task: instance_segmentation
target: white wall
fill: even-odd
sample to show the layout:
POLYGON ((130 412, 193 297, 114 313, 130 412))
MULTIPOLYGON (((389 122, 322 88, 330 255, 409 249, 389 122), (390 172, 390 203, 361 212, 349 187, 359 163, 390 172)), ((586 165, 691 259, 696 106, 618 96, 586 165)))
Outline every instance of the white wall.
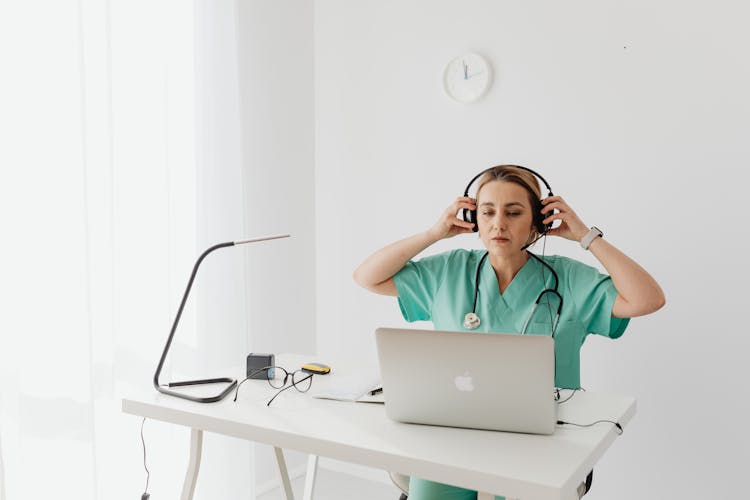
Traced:
POLYGON ((248 283, 264 283, 263 296, 250 297, 250 331, 252 348, 258 351, 278 352, 293 349, 314 350, 314 237, 314 168, 313 38, 312 5, 306 2, 290 2, 240 1, 238 5, 242 138, 243 142, 246 227, 248 235, 291 233, 292 239, 257 245, 248 259, 248 283))
MULTIPOLYGON (((317 350, 373 360, 372 331, 379 325, 403 325, 395 300, 372 295, 356 287, 350 277, 357 264, 379 246, 428 228, 477 171, 504 161, 537 168, 588 224, 603 227, 606 237, 649 270, 666 291, 668 305, 653 316, 633 320, 624 337, 616 342, 591 337, 583 349, 582 376, 584 388, 636 396, 639 414, 598 466, 591 500, 638 498, 738 498, 745 466, 750 462, 750 440, 743 427, 750 406, 744 396, 749 342, 745 324, 747 267, 743 264, 749 239, 741 236, 748 149, 750 68, 746 55, 750 37, 743 28, 749 9, 741 2, 553 1, 380 1, 318 0, 315 4, 315 159, 317 350), (472 106, 453 103, 441 91, 442 70, 449 60, 469 49, 487 56, 495 70, 495 83, 486 98, 472 106)), ((565 254, 596 266, 596 261, 571 242, 549 240, 546 253, 565 254)), ((479 244, 474 237, 465 236, 435 246, 427 252, 479 244)))

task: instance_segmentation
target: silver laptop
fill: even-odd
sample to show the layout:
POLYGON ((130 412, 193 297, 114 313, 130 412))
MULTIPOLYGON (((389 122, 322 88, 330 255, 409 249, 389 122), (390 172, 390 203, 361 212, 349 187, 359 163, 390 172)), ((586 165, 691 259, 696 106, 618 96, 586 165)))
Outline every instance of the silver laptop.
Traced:
POLYGON ((554 398, 554 340, 549 336, 452 332, 424 330, 377 328, 376 338, 387 416, 395 421, 424 424, 539 434, 553 434, 556 426, 556 404, 554 398))

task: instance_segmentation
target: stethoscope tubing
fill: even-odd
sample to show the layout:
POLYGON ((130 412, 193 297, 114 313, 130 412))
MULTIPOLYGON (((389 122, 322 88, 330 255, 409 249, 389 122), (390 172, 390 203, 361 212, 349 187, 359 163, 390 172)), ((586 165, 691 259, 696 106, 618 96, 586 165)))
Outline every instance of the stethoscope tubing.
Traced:
MULTIPOLYGON (((527 318, 522 329, 521 334, 525 334, 530 321, 537 309, 543 296, 548 293, 552 293, 558 297, 559 302, 552 325, 551 337, 554 338, 556 329, 563 303, 563 299, 561 295, 558 291, 559 279, 555 270, 541 258, 531 252, 527 251, 528 255, 538 261, 551 272, 555 280, 554 289, 544 289, 537 298, 534 306, 531 312, 527 318)), ((475 286, 472 309, 471 313, 467 314, 464 322, 464 326, 469 329, 476 329, 480 323, 478 316, 476 314, 476 309, 480 280, 480 274, 482 266, 487 257, 490 252, 485 252, 478 264, 475 276, 475 286), (468 318, 472 318, 471 322, 468 318)))

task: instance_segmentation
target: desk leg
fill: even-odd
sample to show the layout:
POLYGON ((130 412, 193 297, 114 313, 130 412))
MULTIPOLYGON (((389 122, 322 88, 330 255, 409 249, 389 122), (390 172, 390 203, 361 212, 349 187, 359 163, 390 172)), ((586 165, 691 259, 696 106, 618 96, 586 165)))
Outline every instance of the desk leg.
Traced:
POLYGON ((305 484, 303 500, 312 500, 313 496, 313 492, 316 478, 318 460, 318 456, 310 454, 308 460, 308 464, 307 468, 305 484))
POLYGON ((293 494, 289 477, 288 472, 283 453, 282 449, 274 446, 274 451, 275 453, 280 475, 280 478, 285 496, 283 497, 287 500, 293 500, 293 494))
POLYGON ((192 500, 200 466, 203 430, 193 428, 191 431, 190 454, 188 466, 184 482, 181 496, 181 500, 192 500))

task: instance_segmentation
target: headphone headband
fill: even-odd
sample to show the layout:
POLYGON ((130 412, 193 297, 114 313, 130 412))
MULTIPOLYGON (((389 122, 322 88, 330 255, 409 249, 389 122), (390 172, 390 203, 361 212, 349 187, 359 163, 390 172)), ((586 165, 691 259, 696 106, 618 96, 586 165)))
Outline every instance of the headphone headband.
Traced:
MULTIPOLYGON (((518 165, 500 165, 485 169, 481 172, 473 177, 467 186, 464 193, 464 197, 468 197, 469 189, 475 181, 486 173, 498 168, 509 167, 520 169, 528 172, 540 179, 548 191, 548 197, 553 195, 552 189, 547 181, 540 174, 529 168, 518 165)), ((532 207, 532 214, 534 225, 540 236, 545 234, 551 229, 552 225, 543 223, 544 216, 541 212, 541 200, 537 199, 534 207, 532 207)), ((478 232, 477 215, 476 210, 463 209, 463 220, 474 223, 473 231, 478 232)), ((533 192, 530 187, 524 184, 524 187, 536 197, 536 193, 533 192)))
POLYGON ((488 168, 482 171, 478 174, 473 177, 465 189, 464 196, 467 197, 471 186, 477 179, 486 173, 494 169, 501 167, 511 167, 521 169, 529 172, 542 181, 548 191, 548 197, 553 195, 551 188, 548 182, 540 174, 533 170, 529 168, 518 165, 501 165, 488 168))

